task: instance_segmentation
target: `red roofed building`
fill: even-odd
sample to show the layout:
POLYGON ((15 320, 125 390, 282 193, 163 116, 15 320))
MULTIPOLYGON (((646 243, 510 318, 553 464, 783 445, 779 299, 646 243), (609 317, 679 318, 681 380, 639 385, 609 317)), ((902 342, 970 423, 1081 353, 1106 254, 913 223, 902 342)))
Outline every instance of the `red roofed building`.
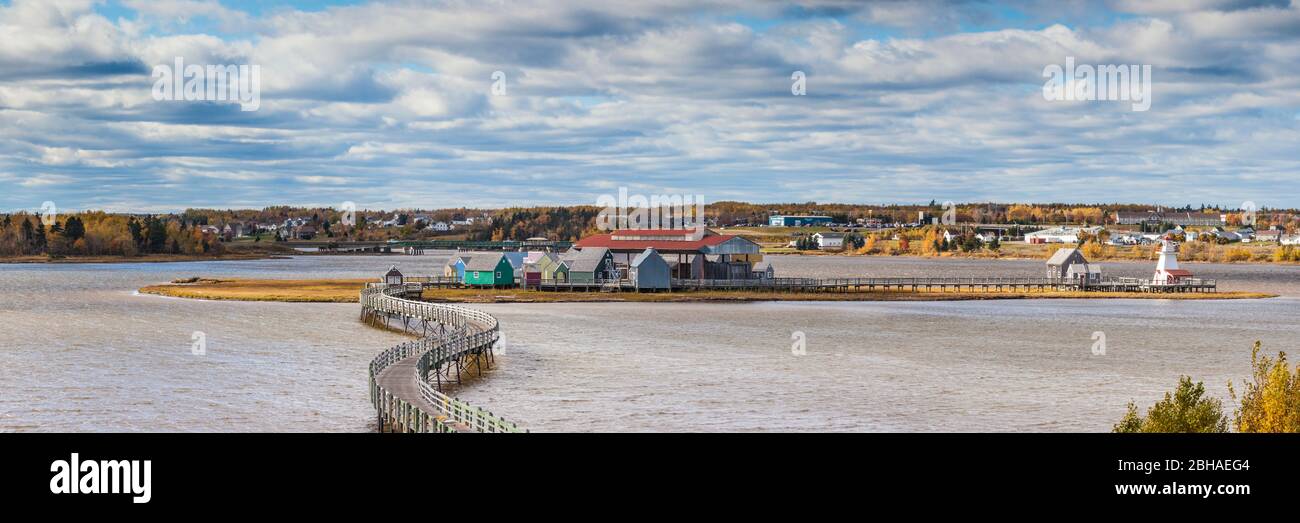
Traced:
POLYGON ((598 234, 583 238, 573 245, 575 249, 594 248, 606 248, 614 254, 616 264, 626 267, 630 265, 633 258, 650 248, 658 252, 671 267, 673 278, 690 279, 742 279, 752 277, 752 266, 762 260, 759 245, 740 236, 719 234, 707 229, 624 229, 605 234, 598 234))

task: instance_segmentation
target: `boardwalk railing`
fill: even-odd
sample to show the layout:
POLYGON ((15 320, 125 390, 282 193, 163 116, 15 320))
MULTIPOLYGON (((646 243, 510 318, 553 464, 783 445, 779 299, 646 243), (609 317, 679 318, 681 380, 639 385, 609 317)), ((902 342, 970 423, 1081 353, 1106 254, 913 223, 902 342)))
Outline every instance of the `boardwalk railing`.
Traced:
POLYGON ((1148 280, 1136 278, 1108 278, 1100 281, 1086 282, 1080 280, 1025 277, 899 277, 877 278, 866 277, 862 278, 831 278, 825 279, 803 278, 729 279, 672 279, 672 287, 676 290, 723 290, 732 289, 790 291, 837 291, 860 290, 907 290, 914 291, 940 289, 1000 290, 1029 289, 1047 290, 1052 289, 1151 292, 1214 291, 1218 287, 1215 279, 1189 279, 1170 284, 1156 284, 1148 280))
POLYGON ((408 297, 422 291, 422 283, 390 285, 371 283, 362 290, 360 297, 364 316, 400 319, 405 326, 415 319, 424 330, 421 338, 394 346, 378 354, 369 364, 369 382, 372 401, 380 418, 381 430, 385 424, 393 429, 411 432, 524 432, 518 426, 485 410, 444 394, 441 390, 442 377, 448 375, 448 368, 454 365, 458 376, 464 362, 470 358, 479 365, 484 357, 491 358, 491 349, 499 337, 499 325, 495 318, 483 312, 463 307, 412 300, 408 297), (377 378, 390 366, 414 358, 414 370, 410 379, 415 381, 418 397, 403 396, 385 388, 377 378))

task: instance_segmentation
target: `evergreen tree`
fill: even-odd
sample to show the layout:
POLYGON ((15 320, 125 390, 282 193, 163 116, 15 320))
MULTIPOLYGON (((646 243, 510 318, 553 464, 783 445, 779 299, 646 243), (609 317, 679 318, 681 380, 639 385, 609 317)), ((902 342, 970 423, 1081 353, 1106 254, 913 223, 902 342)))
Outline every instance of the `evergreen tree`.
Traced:
POLYGON ((147 248, 148 252, 162 252, 166 245, 167 236, 165 224, 159 219, 151 216, 146 220, 147 230, 147 239, 148 243, 147 248))
POLYGON ((20 226, 20 238, 21 244, 20 248, 24 254, 32 252, 34 241, 34 230, 35 228, 29 218, 24 218, 20 226))
POLYGON ((37 223, 34 229, 33 240, 32 242, 35 253, 42 253, 46 251, 47 247, 47 238, 45 228, 43 224, 37 223))
POLYGON ((145 247, 141 224, 132 216, 128 221, 128 231, 138 251, 143 251, 145 247))
POLYGON ((84 237, 85 235, 85 229, 83 221, 78 216, 71 216, 66 222, 63 233, 65 237, 74 242, 84 237))

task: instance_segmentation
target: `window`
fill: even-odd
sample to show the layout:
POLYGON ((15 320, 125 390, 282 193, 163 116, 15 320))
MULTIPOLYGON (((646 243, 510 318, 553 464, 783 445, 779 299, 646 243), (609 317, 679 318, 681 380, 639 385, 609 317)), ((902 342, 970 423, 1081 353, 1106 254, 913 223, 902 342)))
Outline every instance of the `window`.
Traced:
POLYGON ((495 274, 495 277, 499 279, 500 277, 501 279, 502 275, 501 271, 497 271, 495 274))

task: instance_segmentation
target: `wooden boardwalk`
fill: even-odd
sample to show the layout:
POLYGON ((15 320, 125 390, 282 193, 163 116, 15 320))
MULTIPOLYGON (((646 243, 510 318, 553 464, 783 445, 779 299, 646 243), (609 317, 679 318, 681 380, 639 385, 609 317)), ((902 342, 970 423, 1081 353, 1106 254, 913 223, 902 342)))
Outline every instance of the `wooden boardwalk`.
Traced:
MULTIPOLYGON (((1171 285, 1155 285, 1148 281, 1134 278, 1113 278, 1091 283, 1043 278, 1011 277, 916 277, 870 278, 850 278, 692 279, 672 279, 672 291, 742 290, 747 291, 815 293, 822 292, 943 292, 1076 291, 1099 292, 1172 292, 1217 292, 1216 280, 1194 279, 1171 285)), ((635 284, 628 279, 616 280, 598 280, 594 282, 572 282, 544 280, 529 287, 544 291, 635 291, 635 284)), ((455 282, 442 281, 439 286, 456 286, 455 282)))
POLYGON ((832 278, 828 279, 792 278, 714 280, 672 279, 673 290, 744 290, 782 292, 861 292, 884 291, 907 292, 950 292, 1062 291, 1113 292, 1217 292, 1216 280, 1194 279, 1171 285, 1155 285, 1147 281, 1134 278, 1118 278, 1089 283, 1075 281, 1044 278, 1010 277, 896 277, 892 278, 832 278))
POLYGON ((423 289, 422 284, 404 285, 370 284, 361 292, 362 319, 371 325, 416 334, 419 339, 400 344, 382 352, 370 363, 369 376, 371 398, 377 414, 377 424, 380 431, 409 432, 524 432, 518 426, 488 412, 442 393, 443 385, 453 381, 460 382, 462 375, 472 370, 478 374, 492 365, 492 349, 499 337, 499 326, 495 318, 481 311, 450 305, 429 303, 416 300, 423 289))

